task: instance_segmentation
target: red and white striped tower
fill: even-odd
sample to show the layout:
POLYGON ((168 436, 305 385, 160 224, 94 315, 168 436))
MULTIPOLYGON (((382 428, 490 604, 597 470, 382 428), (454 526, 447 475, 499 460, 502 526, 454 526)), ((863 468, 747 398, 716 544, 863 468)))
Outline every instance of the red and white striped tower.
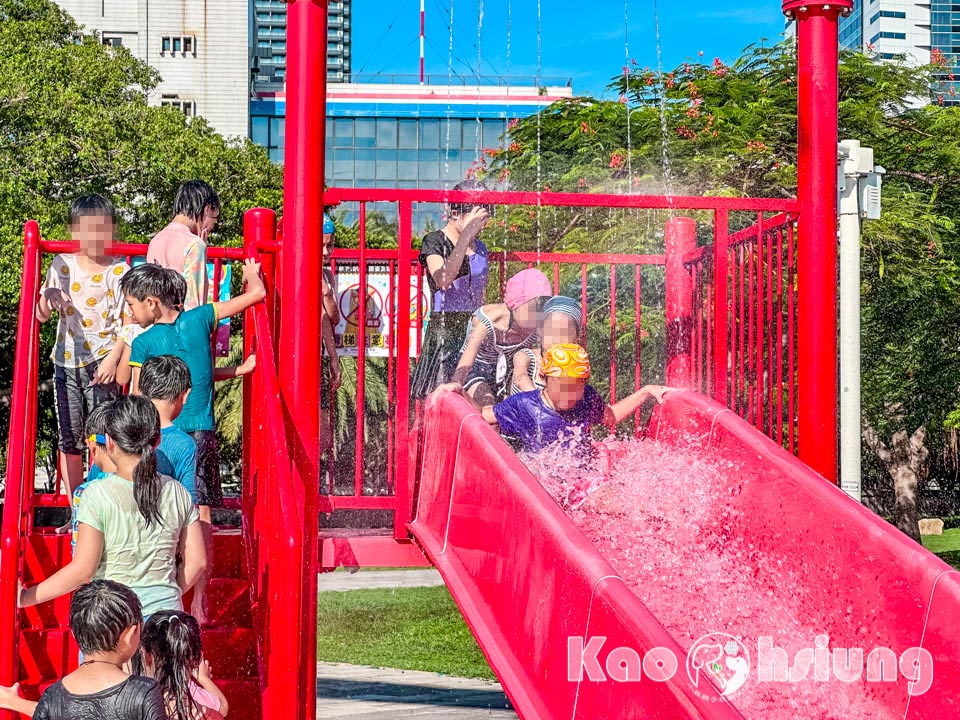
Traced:
POLYGON ((424 47, 425 25, 425 0, 420 0, 420 27, 419 44, 420 56, 419 60, 420 78, 420 85, 424 86, 424 47))

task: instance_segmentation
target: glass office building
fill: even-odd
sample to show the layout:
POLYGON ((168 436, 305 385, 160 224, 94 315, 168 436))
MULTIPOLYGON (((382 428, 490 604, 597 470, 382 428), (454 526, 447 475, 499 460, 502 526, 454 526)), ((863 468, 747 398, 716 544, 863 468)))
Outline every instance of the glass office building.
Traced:
MULTIPOLYGON (((343 187, 424 188, 449 188, 469 176, 472 165, 481 158, 484 149, 500 147, 510 120, 529 115, 563 97, 572 97, 572 89, 569 84, 555 87, 475 86, 429 86, 394 84, 345 84, 328 87, 328 119, 326 129, 326 177, 329 185, 343 187)), ((274 162, 283 162, 285 97, 281 92, 251 101, 251 140, 267 148, 274 162)), ((418 231, 441 222, 440 207, 418 207, 414 223, 418 231)))
POLYGON ((840 18, 839 25, 839 42, 841 47, 850 48, 861 48, 864 43, 862 16, 863 16, 863 9, 861 0, 855 0, 854 8, 852 12, 849 16, 840 18))
MULTIPOLYGON (((285 0, 251 0, 251 72, 253 93, 282 91, 286 77, 286 38, 287 4, 285 0)), ((349 80, 351 69, 351 0, 331 0, 328 5, 327 56, 327 82, 345 82, 349 80)))

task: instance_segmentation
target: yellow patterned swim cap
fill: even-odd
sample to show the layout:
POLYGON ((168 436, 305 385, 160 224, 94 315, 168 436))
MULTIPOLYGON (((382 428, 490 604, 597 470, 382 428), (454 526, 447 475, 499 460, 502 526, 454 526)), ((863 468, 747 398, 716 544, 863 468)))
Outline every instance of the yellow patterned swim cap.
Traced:
POLYGON ((545 377, 563 377, 583 379, 589 378, 591 373, 590 362, 587 351, 579 345, 571 343, 564 343, 552 347, 544 353, 541 373, 545 377))

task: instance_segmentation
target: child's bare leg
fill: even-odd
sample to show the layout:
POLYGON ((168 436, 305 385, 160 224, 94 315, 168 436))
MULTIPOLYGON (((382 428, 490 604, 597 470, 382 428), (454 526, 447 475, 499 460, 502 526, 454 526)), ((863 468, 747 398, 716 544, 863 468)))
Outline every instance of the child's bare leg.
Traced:
POLYGON ((320 451, 322 453, 331 449, 333 445, 333 439, 329 411, 326 407, 321 410, 319 431, 320 451))
MULTIPOLYGON (((67 495, 68 501, 72 502, 72 497, 75 490, 83 481, 83 456, 79 454, 69 453, 58 451, 58 465, 61 476, 63 480, 64 490, 67 495)), ((56 529, 58 533, 69 533, 73 524, 69 521, 64 525, 56 529)))
POLYGON ((206 592, 209 571, 213 566, 213 538, 210 506, 198 505, 198 512, 207 558, 207 571, 203 572, 195 585, 190 613, 197 619, 198 623, 202 624, 207 621, 207 603, 206 592))

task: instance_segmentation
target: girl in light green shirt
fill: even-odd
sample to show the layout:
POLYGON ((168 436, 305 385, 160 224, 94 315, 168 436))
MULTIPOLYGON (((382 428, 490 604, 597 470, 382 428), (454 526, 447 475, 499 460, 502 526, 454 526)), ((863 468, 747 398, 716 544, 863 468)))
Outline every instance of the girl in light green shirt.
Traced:
POLYGON ((73 560, 43 582, 21 591, 20 606, 25 607, 52 600, 95 578, 104 578, 120 582, 134 590, 140 599, 145 617, 160 610, 182 610, 181 596, 195 584, 206 568, 206 555, 197 513, 189 494, 181 484, 157 473, 156 448, 160 440, 160 418, 151 401, 141 396, 124 396, 111 405, 105 439, 108 454, 118 470, 89 486, 82 497, 78 512, 78 536, 73 560), (178 553, 184 558, 179 568, 176 561, 178 553))

